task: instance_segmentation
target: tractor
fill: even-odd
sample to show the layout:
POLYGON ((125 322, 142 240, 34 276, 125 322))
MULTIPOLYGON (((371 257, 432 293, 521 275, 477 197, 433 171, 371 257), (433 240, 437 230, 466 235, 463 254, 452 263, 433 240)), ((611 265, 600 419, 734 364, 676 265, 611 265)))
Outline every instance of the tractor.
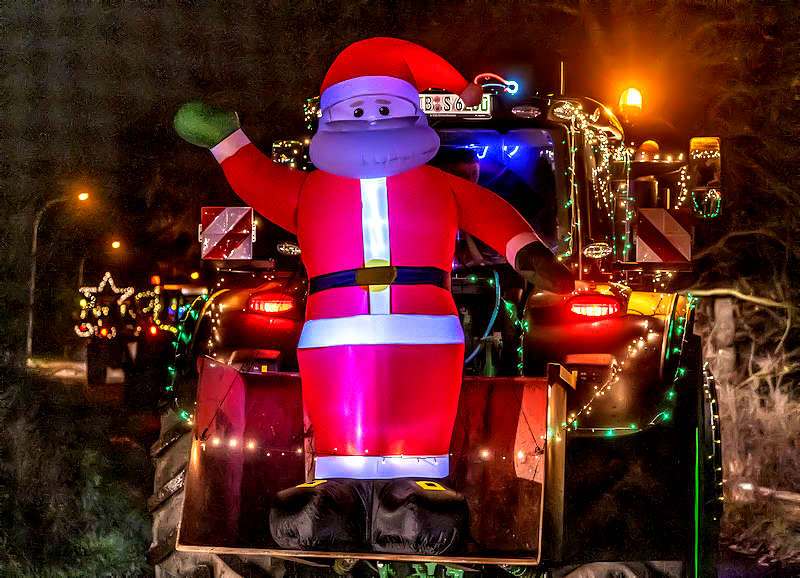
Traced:
MULTIPOLYGON (((255 241, 256 253, 241 250, 255 235, 254 215, 247 208, 207 208, 217 216, 230 209, 231 234, 242 238, 212 257, 217 273, 216 286, 193 302, 177 327, 161 437, 151 450, 158 463, 153 497, 154 531, 150 557, 163 577, 205 565, 212 574, 241 565, 270 569, 293 560, 296 575, 464 576, 477 571, 487 575, 538 576, 565 567, 615 562, 646 575, 714 576, 722 500, 720 429, 714 380, 702 360, 700 339, 694 332, 695 297, 681 289, 691 277, 694 229, 718 214, 722 203, 720 140, 715 137, 692 138, 687 149, 665 155, 648 144, 633 148, 617 115, 597 100, 552 94, 521 96, 515 82, 485 74, 483 102, 466 108, 456 95, 433 91, 420 94, 420 106, 439 135, 442 147, 431 163, 490 189, 513 205, 575 276, 576 291, 566 296, 544 292, 523 281, 500 255, 465 233, 458 235, 451 285, 466 338, 463 385, 451 445, 449 486, 464 494, 469 505, 471 539, 461 550, 444 556, 283 550, 271 539, 266 521, 272 497, 279 489, 314 480, 314 425, 303 410, 296 352, 309 287, 296 242, 290 235, 255 241)), ((308 159, 308 138, 276 142, 273 158, 298 170, 315 170, 308 159)), ((308 128, 313 131, 318 106, 312 98, 306 105, 308 128)))

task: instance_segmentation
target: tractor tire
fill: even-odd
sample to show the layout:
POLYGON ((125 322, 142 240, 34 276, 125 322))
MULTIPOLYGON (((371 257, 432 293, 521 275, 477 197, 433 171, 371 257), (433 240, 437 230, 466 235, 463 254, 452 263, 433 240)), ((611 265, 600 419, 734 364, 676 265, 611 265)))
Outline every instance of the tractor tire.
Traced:
POLYGON ((284 562, 273 558, 220 555, 208 553, 182 552, 176 550, 178 532, 183 506, 185 478, 193 439, 191 428, 171 409, 162 413, 160 439, 149 449, 154 465, 154 491, 147 504, 152 516, 152 542, 147 554, 148 561, 154 568, 155 578, 263 578, 271 577, 280 578, 294 574, 286 571, 284 562))
POLYGON ((242 574, 236 571, 219 556, 207 553, 179 552, 176 548, 184 496, 184 484, 193 437, 191 430, 171 409, 161 416, 161 436, 149 450, 154 464, 154 491, 147 504, 152 516, 152 542, 147 554, 148 561, 154 568, 155 578, 240 578, 242 574))

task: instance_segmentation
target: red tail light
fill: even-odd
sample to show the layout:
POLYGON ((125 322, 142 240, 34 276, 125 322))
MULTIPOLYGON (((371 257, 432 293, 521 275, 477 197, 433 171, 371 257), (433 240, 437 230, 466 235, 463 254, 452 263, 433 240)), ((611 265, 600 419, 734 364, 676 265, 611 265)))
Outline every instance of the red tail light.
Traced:
POLYGON ((601 318, 615 315, 620 312, 620 305, 618 301, 612 297, 604 295, 582 295, 572 298, 569 302, 570 310, 573 314, 588 318, 601 318))
POLYGON ((250 296, 248 306, 251 311, 270 314, 275 313, 280 313, 288 311, 294 308, 294 300, 281 294, 269 293, 263 293, 261 294, 254 294, 250 296))

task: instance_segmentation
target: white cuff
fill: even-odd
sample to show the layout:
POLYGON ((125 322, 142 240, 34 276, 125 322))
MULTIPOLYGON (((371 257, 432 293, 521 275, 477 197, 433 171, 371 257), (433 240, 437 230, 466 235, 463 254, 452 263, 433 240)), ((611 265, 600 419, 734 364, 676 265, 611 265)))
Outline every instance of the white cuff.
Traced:
POLYGON ((219 164, 234 154, 240 149, 251 142, 241 129, 239 129, 210 149, 210 150, 213 155, 219 164))
POLYGON ((515 236, 507 242, 505 251, 507 260, 512 267, 516 267, 515 259, 519 250, 530 243, 540 241, 539 237, 534 232, 524 232, 515 236))

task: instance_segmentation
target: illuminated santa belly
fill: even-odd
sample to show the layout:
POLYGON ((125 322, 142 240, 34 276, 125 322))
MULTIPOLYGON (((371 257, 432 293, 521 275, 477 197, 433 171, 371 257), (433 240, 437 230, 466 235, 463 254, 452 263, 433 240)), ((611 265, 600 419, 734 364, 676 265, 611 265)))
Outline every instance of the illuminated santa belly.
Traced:
POLYGON ((304 405, 313 424, 316 450, 315 477, 319 479, 342 477, 368 479, 403 477, 442 478, 449 473, 449 447, 458 404, 464 353, 464 343, 431 345, 345 345, 297 350, 302 381, 304 405))
MULTIPOLYGON (((298 358, 303 385, 304 404, 314 425, 316 449, 315 478, 341 477, 369 479, 404 477, 441 478, 449 474, 449 445, 459 397, 464 347, 464 337, 458 316, 451 313, 449 294, 446 304, 436 299, 444 314, 392 313, 392 285, 368 288, 368 313, 336 317, 313 317, 305 322, 298 347, 298 358)), ((364 267, 391 266, 387 185, 384 179, 361 179, 361 208, 364 267)), ((444 290, 430 285, 419 285, 420 296, 444 290)), ((321 298, 332 289, 316 294, 321 298)), ((315 309, 320 314, 325 306, 315 309)), ((412 305, 403 299, 405 307, 412 305)))
MULTIPOLYGON (((409 345, 456 344, 464 341, 459 319, 456 315, 446 313, 434 315, 404 314, 391 313, 392 295, 392 285, 368 287, 369 314, 331 317, 319 317, 315 315, 305 323, 298 347, 304 349, 342 345, 371 345, 386 344, 409 345)), ((360 179, 361 217, 364 267, 387 266, 391 264, 388 191, 386 178, 360 179)))

